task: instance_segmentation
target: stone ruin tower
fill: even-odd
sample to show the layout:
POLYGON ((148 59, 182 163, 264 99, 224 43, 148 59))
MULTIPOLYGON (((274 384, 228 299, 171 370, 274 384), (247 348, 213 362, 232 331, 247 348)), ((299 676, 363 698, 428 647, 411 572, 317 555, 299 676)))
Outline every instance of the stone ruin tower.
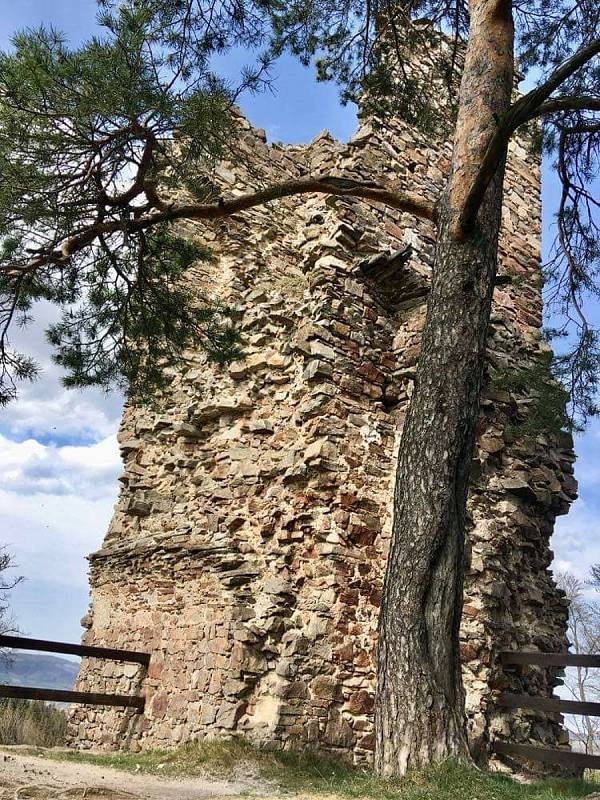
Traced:
MULTIPOLYGON (((256 742, 288 747, 321 747, 366 763, 372 755, 376 633, 381 584, 390 532, 394 468, 400 435, 412 389, 432 265, 434 229, 430 223, 370 201, 311 195, 286 199, 213 223, 184 223, 183 232, 212 246, 215 258, 191 271, 189 280, 237 309, 246 358, 225 368, 208 364, 202 353, 190 353, 191 368, 168 370, 170 384, 157 410, 127 405, 119 436, 124 464, 120 496, 103 547, 90 556, 91 608, 84 620, 84 643, 151 652, 147 676, 136 666, 84 659, 78 682, 79 690, 146 694, 145 713, 94 707, 76 707, 70 718, 70 740, 80 748, 164 748, 197 738, 241 734, 256 742)), ((556 515, 565 513, 576 494, 571 437, 520 436, 518 421, 526 418, 532 396, 488 389, 483 400, 469 501, 468 566, 460 644, 472 747, 483 754, 494 737, 551 744, 567 742, 556 715, 500 709, 494 702, 500 690, 550 692, 559 679, 535 667, 504 673, 497 655, 503 649, 565 650, 567 603, 551 577, 549 541, 556 515)), ((428 142, 399 117, 377 122, 362 115, 358 132, 344 145, 324 131, 305 147, 268 144, 264 134, 239 117, 241 158, 216 170, 224 193, 237 193, 287 178, 322 174, 394 182, 435 199, 447 174, 451 144, 428 142)), ((498 370, 533 364, 546 347, 540 340, 540 167, 524 139, 516 138, 509 147, 499 275, 488 339, 488 364, 498 370)))

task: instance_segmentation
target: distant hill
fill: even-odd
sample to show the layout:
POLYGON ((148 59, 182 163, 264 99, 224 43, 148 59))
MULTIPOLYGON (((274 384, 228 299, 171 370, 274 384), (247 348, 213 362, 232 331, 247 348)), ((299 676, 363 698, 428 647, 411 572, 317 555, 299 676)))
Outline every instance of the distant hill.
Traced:
POLYGON ((72 689, 79 670, 78 662, 55 656, 49 655, 33 654, 17 651, 0 653, 0 683, 21 686, 29 686, 41 688, 62 689, 68 690, 72 689))

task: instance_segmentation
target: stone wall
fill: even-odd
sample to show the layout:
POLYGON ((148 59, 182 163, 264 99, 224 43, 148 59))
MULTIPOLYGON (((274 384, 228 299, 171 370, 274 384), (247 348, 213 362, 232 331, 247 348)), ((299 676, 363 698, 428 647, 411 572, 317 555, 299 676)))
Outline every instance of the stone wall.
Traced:
MULTIPOLYGON (((373 748, 374 661, 380 588, 388 544, 395 458, 419 352, 435 235, 431 224, 369 201, 311 196, 287 199, 212 225, 185 223, 184 234, 207 241, 214 249, 214 263, 198 265, 189 278, 237 308, 247 358, 226 368, 208 365, 202 353, 190 353, 191 369, 168 372, 171 383, 157 409, 127 406, 119 438, 124 462, 121 493, 103 548, 90 557, 92 599, 84 642, 151 652, 151 666, 145 679, 136 667, 86 660, 77 683, 80 690, 132 692, 142 686, 147 698, 146 713, 79 707, 71 715, 69 735, 78 748, 168 747, 193 738, 241 733, 256 741, 291 747, 320 746, 368 762, 373 748)), ((488 390, 483 401, 470 495, 469 560, 461 640, 470 734, 474 748, 484 753, 493 737, 563 743, 558 716, 499 710, 494 704, 495 693, 509 686, 550 693, 556 678, 533 668, 519 674, 504 674, 496 656, 501 649, 565 650, 566 604, 551 578, 549 541, 556 514, 565 513, 576 492, 571 439, 518 435, 532 397, 488 390)), ((285 177, 324 173, 401 181, 403 187, 436 196, 448 171, 450 144, 429 144, 399 119, 377 124, 364 120, 349 144, 338 144, 325 131, 306 147, 270 145, 242 117, 242 159, 218 167, 224 192, 235 192, 285 177)), ((518 138, 510 145, 499 273, 487 354, 491 368, 521 367, 533 363, 545 347, 541 342, 539 162, 518 138)))

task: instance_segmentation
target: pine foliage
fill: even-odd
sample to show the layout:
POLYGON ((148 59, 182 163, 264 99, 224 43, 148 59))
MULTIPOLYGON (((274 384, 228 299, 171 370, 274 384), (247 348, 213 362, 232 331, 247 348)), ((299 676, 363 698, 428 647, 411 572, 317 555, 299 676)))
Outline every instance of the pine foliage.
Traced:
MULTIPOLYGON (((200 0, 99 0, 99 35, 73 49, 58 32, 48 27, 16 33, 11 49, 0 55, 0 330, 0 403, 14 398, 18 381, 36 377, 36 364, 11 345, 12 330, 29 322, 34 304, 43 298, 58 306, 63 316, 48 332, 58 362, 67 369, 67 385, 121 385, 142 396, 161 380, 161 364, 183 358, 187 348, 205 347, 210 357, 227 361, 239 352, 231 311, 196 291, 185 275, 194 262, 211 257, 205 246, 180 243, 170 204, 174 191, 186 190, 197 203, 219 202, 219 192, 210 176, 220 158, 234 158, 236 132, 231 109, 241 92, 268 88, 272 63, 285 51, 314 66, 319 79, 337 81, 343 102, 358 100, 380 120, 398 113, 428 136, 452 137, 455 112, 460 99, 460 67, 470 22, 468 0, 291 0, 218 0, 208 6, 200 0), (243 49, 250 60, 234 86, 213 73, 214 57, 243 49), (427 68, 420 69, 418 54, 427 53, 427 68), (449 113, 439 115, 440 98, 449 113)), ((515 49, 521 68, 537 78, 537 86, 496 119, 497 128, 489 150, 492 175, 517 128, 533 128, 537 145, 554 160, 562 190, 556 217, 556 243, 546 271, 546 294, 561 339, 556 375, 569 391, 571 419, 582 423, 595 412, 600 353, 597 334, 585 306, 600 293, 597 183, 600 165, 600 42, 597 3, 586 0, 514 0, 515 49)))
POLYGON ((73 50, 56 30, 42 28, 16 34, 11 52, 0 54, 0 299, 0 363, 2 370, 0 404, 14 398, 17 380, 36 376, 36 366, 29 356, 15 352, 9 340, 10 327, 28 324, 34 302, 44 299, 61 308, 61 319, 47 331, 58 363, 65 367, 67 386, 126 386, 141 394, 161 379, 161 363, 179 358, 188 346, 203 346, 213 359, 233 358, 238 351, 230 310, 198 293, 183 274, 197 261, 211 258, 207 248, 178 238, 175 228, 160 222, 146 229, 134 226, 148 200, 144 192, 159 184, 164 191, 185 188, 207 199, 213 191, 209 182, 198 180, 223 156, 231 133, 231 91, 211 74, 189 76, 187 64, 175 73, 157 48, 152 10, 138 4, 102 18, 105 34, 73 50), (70 242, 85 235, 91 224, 99 230, 84 247, 70 254, 70 242))

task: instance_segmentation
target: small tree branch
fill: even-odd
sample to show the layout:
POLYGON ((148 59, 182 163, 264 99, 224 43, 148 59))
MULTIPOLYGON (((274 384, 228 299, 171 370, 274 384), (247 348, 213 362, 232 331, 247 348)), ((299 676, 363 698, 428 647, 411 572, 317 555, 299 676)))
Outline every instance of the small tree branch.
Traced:
POLYGON ((145 140, 144 148, 139 162, 134 181, 128 190, 119 194, 114 196, 110 196, 104 193, 102 198, 107 205, 114 207, 126 205, 138 196, 144 189, 144 183, 152 161, 157 142, 155 135, 150 129, 137 125, 132 127, 135 133, 145 140))
POLYGON ((412 214, 423 219, 434 220, 434 205, 414 194, 399 192, 383 187, 373 182, 363 182, 332 176, 315 177, 282 182, 252 193, 244 194, 230 200, 221 200, 216 203, 201 205, 179 206, 167 212, 174 219, 184 218, 199 219, 211 219, 223 217, 264 204, 273 200, 305 193, 316 193, 369 199, 412 214))
POLYGON ((161 208, 155 212, 125 220, 97 221, 63 242, 56 249, 39 251, 29 262, 20 265, 10 264, 0 268, 0 273, 11 274, 29 273, 42 266, 51 263, 65 263, 71 256, 87 247, 100 236, 105 236, 120 232, 133 233, 146 230, 162 223, 183 219, 204 220, 224 218, 278 199, 295 195, 315 193, 367 199, 413 214, 421 219, 434 220, 434 205, 413 194, 394 191, 370 182, 363 182, 332 176, 323 176, 287 181, 229 199, 220 199, 216 202, 203 204, 180 204, 164 205, 161 200, 161 208))
POLYGON ((520 124, 536 115, 535 110, 550 97, 552 93, 579 69, 584 66, 594 57, 600 53, 600 38, 597 38, 576 53, 555 70, 545 82, 517 100, 510 108, 507 116, 515 116, 521 121, 516 124, 520 124))
POLYGON ((600 98, 589 96, 565 96, 553 98, 543 103, 542 103, 526 121, 560 112, 579 111, 600 111, 600 98))
MULTIPOLYGON (((545 82, 517 100, 508 110, 499 121, 497 129, 489 143, 476 176, 464 204, 459 221, 460 229, 465 233, 472 229, 480 206, 487 189, 507 148, 509 139, 519 126, 544 113, 553 113, 552 106, 567 98, 548 99, 553 92, 579 69, 600 53, 600 39, 596 39, 557 68, 545 82), (551 110, 541 111, 545 107, 551 110)), ((564 108, 555 107, 553 111, 566 110, 582 110, 569 107, 565 104, 564 108)), ((596 110, 597 98, 588 98, 593 101, 590 110, 596 110)))

